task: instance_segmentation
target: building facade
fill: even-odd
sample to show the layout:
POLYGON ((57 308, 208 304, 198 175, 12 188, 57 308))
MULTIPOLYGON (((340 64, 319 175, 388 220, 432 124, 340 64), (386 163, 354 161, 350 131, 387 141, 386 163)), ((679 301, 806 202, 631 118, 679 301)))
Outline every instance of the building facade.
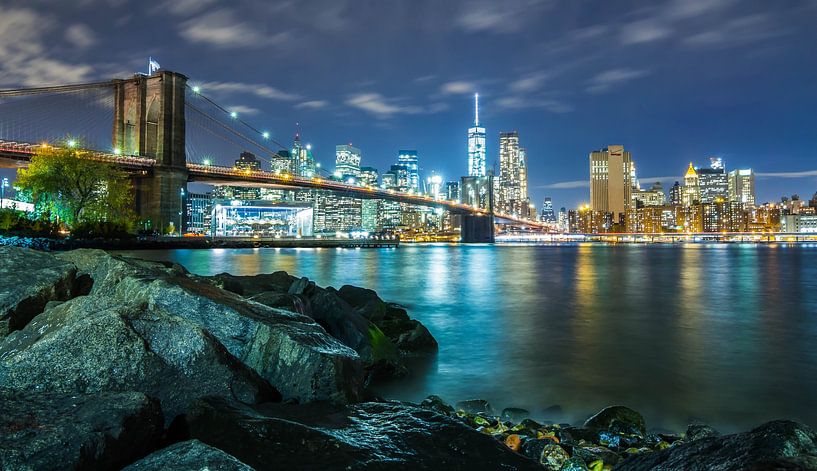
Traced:
POLYGON ((728 188, 729 200, 733 202, 741 203, 748 206, 753 206, 755 203, 755 176, 752 169, 740 169, 729 172, 728 177, 728 188))
POLYGON ((475 113, 474 126, 468 129, 468 176, 473 177, 486 177, 486 129, 479 124, 479 105, 478 94, 475 94, 475 113))
POLYGON ((617 223, 624 222, 627 212, 632 208, 632 198, 631 194, 634 182, 632 180, 632 157, 630 152, 624 150, 622 145, 612 145, 601 150, 591 152, 589 157, 590 167, 590 209, 594 212, 605 212, 613 214, 613 220, 617 223))
POLYGON ((519 136, 517 131, 500 133, 500 147, 499 151, 500 161, 500 173, 498 179, 497 192, 496 197, 498 210, 521 217, 528 217, 529 202, 527 192, 527 166, 525 149, 519 147, 519 136))

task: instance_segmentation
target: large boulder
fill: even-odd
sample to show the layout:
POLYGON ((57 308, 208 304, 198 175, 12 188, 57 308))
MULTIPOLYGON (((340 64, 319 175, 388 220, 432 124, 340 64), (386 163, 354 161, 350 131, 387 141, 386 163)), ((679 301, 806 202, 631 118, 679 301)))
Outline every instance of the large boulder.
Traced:
POLYGON ((201 470, 224 471, 253 471, 253 468, 243 463, 234 457, 218 449, 207 445, 197 440, 188 440, 173 445, 158 451, 126 467, 122 471, 180 471, 201 470))
MULTIPOLYGON (((233 356, 249 367, 278 390, 284 398, 304 402, 319 400, 338 402, 357 401, 362 393, 363 375, 360 359, 355 351, 341 344, 310 318, 293 312, 269 307, 246 299, 232 292, 220 289, 214 281, 203 282, 202 277, 191 277, 178 265, 144 261, 111 255, 101 251, 70 251, 59 256, 75 262, 82 272, 89 273, 94 283, 91 294, 108 299, 112 303, 142 302, 151 310, 182 318, 208 332, 233 356)), ((280 272, 269 276, 264 291, 289 276, 280 272)), ((257 277, 239 277, 243 279, 253 279, 257 277)))
POLYGON ((280 395, 254 372, 234 358, 206 331, 184 319, 133 301, 121 304, 111 304, 109 299, 90 296, 83 296, 54 307, 36 318, 23 330, 12 333, 0 346, 0 385, 12 389, 75 393, 90 393, 106 391, 139 391, 160 399, 168 421, 185 411, 188 403, 197 398, 210 395, 223 396, 249 403, 280 399, 280 395))
POLYGON ((319 404, 300 405, 268 404, 252 407, 227 402, 221 399, 206 399, 199 402, 186 417, 186 425, 191 437, 225 451, 257 469, 388 470, 435 470, 440 469, 461 470, 484 469, 529 470, 541 469, 537 463, 513 452, 490 436, 475 431, 458 420, 443 416, 432 411, 401 403, 365 403, 342 407, 319 404))
POLYGON ((13 331, 21 329, 30 322, 33 317, 42 312, 49 301, 56 300, 64 301, 75 295, 75 280, 78 269, 71 263, 57 259, 50 254, 30 249, 16 247, 0 246, 0 299, 0 340, 13 331))
POLYGON ((615 433, 620 433, 644 436, 646 435, 646 425, 643 416, 636 411, 625 406, 617 405, 606 407, 585 421, 584 427, 594 429, 602 429, 611 431, 615 433))
POLYGON ((817 469, 814 465, 817 460, 817 433, 809 427, 795 422, 781 420, 769 422, 747 432, 717 437, 701 438, 691 442, 675 445, 662 451, 636 455, 628 458, 618 465, 617 470, 640 470, 647 469, 703 471, 721 471, 743 469, 817 469))
POLYGON ((154 449, 162 434, 162 414, 158 402, 138 392, 106 393, 87 395, 67 395, 29 391, 12 391, 0 389, 0 402, 2 409, 0 416, 0 470, 26 471, 60 469, 83 470, 109 470, 118 469, 154 449))
POLYGON ((246 297, 251 297, 264 292, 287 293, 296 278, 283 271, 278 271, 270 274, 262 274, 251 276, 238 276, 227 273, 223 273, 208 277, 200 277, 208 281, 221 288, 246 297))

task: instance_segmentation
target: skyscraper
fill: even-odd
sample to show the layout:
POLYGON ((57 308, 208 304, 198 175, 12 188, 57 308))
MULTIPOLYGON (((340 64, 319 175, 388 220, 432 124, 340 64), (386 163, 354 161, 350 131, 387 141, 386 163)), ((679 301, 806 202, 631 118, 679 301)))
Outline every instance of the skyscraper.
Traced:
POLYGON ((336 159, 335 176, 344 181, 351 179, 355 182, 360 173, 361 153, 360 149, 354 147, 350 144, 346 145, 336 145, 336 159))
POLYGON ((684 184, 682 200, 682 204, 685 206, 691 206, 695 204, 699 204, 701 199, 700 186, 700 180, 697 172, 691 162, 684 177, 684 184))
POLYGON ((753 206, 755 203, 755 176, 752 169, 740 169, 729 172, 728 177, 728 188, 729 200, 732 202, 742 203, 748 206, 753 206))
POLYGON ((545 197, 544 200, 540 218, 541 222, 552 223, 556 223, 557 219, 556 215, 554 211, 551 197, 545 197))
POLYGON ((631 209, 632 173, 632 157, 630 152, 624 150, 622 145, 612 145, 600 150, 591 152, 589 157, 590 167, 590 192, 591 210, 597 212, 606 212, 613 213, 613 222, 623 222, 626 214, 631 209))
POLYGON ((697 170, 699 178, 700 194, 700 203, 713 203, 719 200, 725 201, 728 200, 728 181, 722 159, 717 157, 712 157, 710 160, 710 168, 701 168, 697 170))
POLYGON ((420 190, 419 165, 419 158, 417 150, 400 150, 398 153, 398 160, 397 165, 401 166, 405 169, 407 176, 407 186, 409 190, 413 190, 417 194, 420 190))
POLYGON ((304 146, 301 142, 300 134, 296 132, 291 153, 293 164, 292 173, 298 176, 311 177, 316 173, 316 165, 311 150, 311 145, 308 144, 304 146))
POLYGON ((670 205, 675 206, 681 206, 683 198, 682 195, 682 188, 679 182, 677 180, 670 189, 669 196, 669 201, 670 205))
POLYGON ((468 176, 477 177, 484 177, 486 174, 486 131, 484 127, 480 127, 479 122, 479 113, 478 94, 475 94, 475 113, 474 126, 468 129, 468 176))
POLYGON ((501 211, 523 217, 528 216, 527 181, 526 154, 525 149, 519 147, 519 137, 517 131, 500 133, 500 170, 497 199, 498 207, 501 211))
POLYGON ((235 168, 240 170, 244 170, 253 171, 260 170, 261 164, 254 154, 245 151, 241 153, 239 158, 235 162, 235 168))

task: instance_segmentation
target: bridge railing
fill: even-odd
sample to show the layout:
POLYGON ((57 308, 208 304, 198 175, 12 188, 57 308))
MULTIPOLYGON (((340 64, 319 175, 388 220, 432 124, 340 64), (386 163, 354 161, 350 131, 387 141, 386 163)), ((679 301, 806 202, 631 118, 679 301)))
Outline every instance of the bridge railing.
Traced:
MULTIPOLYGON (((147 167, 151 167, 155 165, 155 160, 149 158, 134 156, 129 156, 82 149, 75 150, 83 157, 91 160, 109 163, 122 164, 130 166, 147 167)), ((57 146, 52 146, 48 144, 37 144, 0 140, 0 152, 5 152, 29 156, 33 155, 44 148, 64 148, 57 146)))

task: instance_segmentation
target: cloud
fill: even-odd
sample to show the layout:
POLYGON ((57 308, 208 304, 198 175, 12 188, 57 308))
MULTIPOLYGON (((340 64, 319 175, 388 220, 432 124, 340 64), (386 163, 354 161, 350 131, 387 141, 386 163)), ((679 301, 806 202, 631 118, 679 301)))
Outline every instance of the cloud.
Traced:
POLYGON ((88 80, 95 70, 91 65, 80 63, 69 63, 49 56, 51 49, 45 46, 44 37, 54 31, 56 23, 52 17, 28 9, 18 8, 8 8, 0 6, 0 86, 34 86, 82 82, 88 80))
POLYGON ((506 0, 499 2, 492 0, 480 0, 462 3, 460 14, 455 19, 455 24, 463 30, 474 33, 482 32, 499 33, 514 33, 524 28, 535 13, 535 9, 548 3, 541 0, 506 0))
POLYGON ((375 115, 380 118, 387 118, 396 114, 415 114, 423 112, 421 108, 414 106, 404 106, 393 104, 393 100, 389 100, 377 93, 362 93, 353 95, 346 100, 346 103, 351 106, 368 112, 375 115))
POLYGON ((319 109, 327 107, 330 104, 326 101, 322 100, 309 100, 311 101, 306 101, 296 104, 293 108, 300 109, 319 109))
POLYGON ((615 68, 600 73, 590 80, 587 91, 591 93, 601 93, 608 90, 614 86, 648 75, 648 71, 640 69, 615 68))
POLYGON ((621 41, 623 45, 628 45, 651 42, 663 39, 670 35, 672 31, 667 25, 660 21, 652 19, 646 19, 637 21, 624 25, 621 34, 621 41))
POLYGON ((440 91, 444 94, 469 94, 474 93, 476 88, 474 84, 470 82, 464 81, 454 81, 443 84, 440 88, 440 91))
POLYGON ((284 101, 295 101, 302 98, 298 95, 282 91, 274 87, 267 85, 236 82, 205 82, 200 85, 203 94, 236 94, 234 93, 253 95, 261 98, 284 101))
POLYGON ((232 106, 225 107, 228 111, 237 113, 239 115, 255 115, 261 112, 259 109, 243 105, 236 105, 232 106))
POLYGON ((769 39, 786 34, 785 30, 773 23, 767 15, 747 15, 727 21, 723 24, 719 24, 717 28, 690 35, 682 40, 685 45, 693 47, 718 47, 725 48, 769 39))
POLYGON ((675 0, 668 5, 665 13, 667 17, 674 19, 688 19, 711 14, 716 11, 725 8, 736 2, 733 0, 675 0))
POLYGON ((199 12, 211 5, 216 1, 214 0, 168 0, 161 3, 161 5, 155 10, 158 12, 169 13, 180 16, 189 16, 199 12))
POLYGON ((65 33, 65 38, 76 47, 81 49, 85 49, 96 43, 96 37, 93 31, 85 24, 74 24, 67 29, 65 33))
POLYGON ((568 181, 560 182, 538 186, 537 188, 542 189, 569 189, 586 188, 590 187, 589 180, 579 180, 575 181, 568 181))
POLYGON ((554 99, 547 99, 526 97, 515 95, 500 98, 495 102, 496 106, 503 109, 515 110, 533 108, 542 108, 555 113, 566 113, 571 112, 575 109, 568 104, 554 99))
POLYGON ((232 10, 226 9, 222 9, 203 14, 182 23, 180 33, 181 37, 192 43, 203 44, 218 48, 265 47, 286 42, 289 36, 287 32, 280 32, 273 34, 266 34, 248 21, 238 20, 232 10))
POLYGON ((538 89, 547 77, 547 74, 543 72, 537 72, 528 76, 520 78, 512 82, 509 86, 510 90, 517 92, 529 92, 538 89))

